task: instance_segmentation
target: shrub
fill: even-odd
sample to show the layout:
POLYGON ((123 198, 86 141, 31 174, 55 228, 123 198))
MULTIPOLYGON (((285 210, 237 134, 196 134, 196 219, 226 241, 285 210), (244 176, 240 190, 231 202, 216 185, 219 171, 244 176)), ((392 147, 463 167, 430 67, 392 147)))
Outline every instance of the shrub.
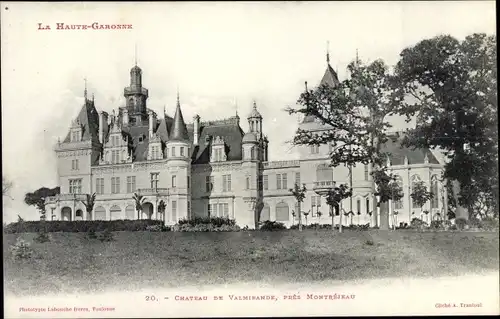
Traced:
POLYGON ((49 242, 50 240, 49 234, 47 232, 43 231, 42 231, 38 233, 38 234, 34 239, 34 241, 41 243, 49 242))
POLYGON ((92 228, 87 234, 87 238, 90 239, 97 239, 97 237, 96 233, 92 228))
POLYGON ((495 218, 488 216, 481 221, 482 223, 482 227, 484 230, 491 231, 498 231, 499 229, 499 220, 495 218))
POLYGON ((285 230, 286 228, 284 224, 280 222, 272 221, 265 221, 260 227, 259 229, 263 231, 270 231, 281 230, 285 230))
POLYGON ((171 229, 171 228, 162 224, 157 224, 159 225, 150 225, 146 226, 146 231, 157 232, 163 232, 170 231, 171 229))
POLYGON ((32 257, 33 251, 29 243, 22 239, 22 238, 18 237, 15 244, 10 246, 10 250, 13 257, 17 259, 28 259, 32 257))
POLYGON ((457 218, 455 221, 455 225, 456 225, 458 230, 464 230, 467 224, 467 220, 464 218, 457 218))
POLYGON ((365 245, 372 246, 374 245, 374 241, 372 240, 367 240, 365 243, 365 245))
POLYGON ((432 222, 431 220, 430 227, 431 229, 438 230, 444 229, 444 224, 442 220, 433 220, 432 222))
POLYGON ((103 232, 102 232, 99 238, 101 242, 109 242, 114 240, 114 236, 112 232, 108 229, 107 229, 103 232))
POLYGON ((215 227, 220 227, 223 225, 235 226, 236 224, 236 220, 225 217, 193 217, 195 218, 187 219, 182 219, 178 221, 177 225, 182 225, 187 224, 191 226, 195 226, 201 224, 211 224, 215 227))
POLYGON ((223 232, 240 231, 240 227, 236 225, 222 225, 219 227, 215 227, 214 225, 210 224, 199 224, 192 226, 189 224, 185 223, 181 225, 176 225, 172 226, 170 230, 178 232, 223 232))
POLYGON ((91 230, 98 232, 108 229, 111 231, 145 231, 148 225, 161 225, 164 223, 159 220, 120 220, 104 221, 98 220, 100 221, 24 221, 20 223, 18 222, 12 223, 6 226, 5 231, 7 233, 21 233, 46 231, 47 232, 83 232, 87 233, 91 230))
POLYGON ((409 223, 404 222, 400 222, 400 223, 399 227, 396 227, 396 229, 409 229, 410 227, 411 226, 407 224, 409 223))
POLYGON ((480 229, 484 226, 483 225, 482 221, 476 218, 470 218, 467 224, 472 228, 476 228, 480 229))
POLYGON ((428 227, 428 224, 424 221, 418 218, 413 218, 410 223, 410 227, 413 229, 419 229, 421 230, 428 227))

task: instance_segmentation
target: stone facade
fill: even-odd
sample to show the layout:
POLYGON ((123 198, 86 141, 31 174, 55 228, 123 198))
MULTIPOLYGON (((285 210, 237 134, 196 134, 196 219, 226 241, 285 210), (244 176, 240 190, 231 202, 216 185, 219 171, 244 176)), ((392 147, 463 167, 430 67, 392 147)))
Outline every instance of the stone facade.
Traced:
MULTIPOLYGON (((179 96, 173 119, 166 114, 161 118, 146 106, 149 91, 142 86, 142 70, 135 65, 131 71, 130 86, 123 89, 127 104, 111 114, 97 111, 93 100, 88 100, 85 92, 85 102, 79 115, 72 124, 67 137, 56 145, 58 176, 62 194, 46 199, 48 219, 57 220, 159 219, 172 226, 180 219, 196 216, 226 216, 235 219, 238 225, 253 228, 262 220, 276 220, 290 226, 296 222, 296 202, 289 190, 296 183, 305 184, 308 190, 301 211, 308 213, 307 223, 331 223, 331 216, 325 200, 314 191, 319 187, 328 187, 333 182, 350 184, 349 169, 342 166, 334 168, 329 167, 329 145, 315 147, 299 146, 299 159, 288 161, 268 161, 268 140, 262 131, 263 119, 255 102, 248 117, 248 128, 245 134, 240 126, 240 119, 237 115, 224 120, 201 122, 198 115, 188 124, 184 123, 179 96), (96 203, 92 212, 87 214, 84 203, 87 195, 96 193, 96 203), (141 211, 137 211, 134 195, 144 196, 141 211), (157 209, 161 202, 166 204, 165 214, 157 209)), ((425 210, 443 216, 446 196, 440 180, 442 166, 429 150, 413 150, 393 148, 388 164, 390 171, 399 176, 405 195, 400 203, 391 203, 391 212, 398 211, 396 222, 409 222, 413 217, 430 218, 421 214, 425 210), (414 180, 422 180, 436 192, 438 201, 428 202, 424 208, 413 207, 409 195, 414 180)), ((374 187, 369 166, 358 165, 352 169, 353 198, 343 201, 342 211, 353 211, 355 216, 343 217, 343 225, 374 223, 368 213, 374 211, 374 187)), ((312 118, 305 118, 299 126, 303 129, 320 131, 326 128, 312 118)), ((338 81, 336 74, 329 65, 322 80, 329 85, 338 81)), ((334 216, 335 222, 339 222, 339 216, 334 216)))

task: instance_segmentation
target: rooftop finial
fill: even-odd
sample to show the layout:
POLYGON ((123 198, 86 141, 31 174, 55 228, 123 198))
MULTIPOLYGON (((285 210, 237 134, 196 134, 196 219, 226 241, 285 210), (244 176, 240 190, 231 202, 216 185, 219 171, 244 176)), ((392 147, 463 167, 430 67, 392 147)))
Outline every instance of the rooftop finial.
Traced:
POLYGON ((137 42, 135 45, 135 66, 137 66, 137 42))
POLYGON ((307 81, 305 81, 305 88, 306 92, 308 92, 307 81))
POLYGON ((166 114, 166 105, 164 103, 164 114, 166 114))
POLYGON ((327 41, 327 52, 326 56, 327 64, 331 63, 330 62, 329 49, 329 41, 327 41))
POLYGON ((84 96, 86 102, 87 99, 87 79, 85 76, 84 81, 84 96))
POLYGON ((234 100, 235 108, 236 117, 238 117, 238 105, 236 97, 234 100))
POLYGON ((94 104, 95 100, 95 96, 93 92, 92 97, 92 101, 94 104))
POLYGON ((179 92, 179 87, 177 84, 177 106, 180 107, 180 103, 179 92))
POLYGON ((256 104, 256 100, 254 98, 253 103, 253 108, 256 109, 257 108, 256 104))

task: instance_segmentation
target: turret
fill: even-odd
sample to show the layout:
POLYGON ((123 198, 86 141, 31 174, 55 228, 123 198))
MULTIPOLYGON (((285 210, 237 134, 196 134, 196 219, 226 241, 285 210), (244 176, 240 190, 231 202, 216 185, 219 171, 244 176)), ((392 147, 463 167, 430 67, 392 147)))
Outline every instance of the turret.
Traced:
POLYGON ((252 110, 247 118, 248 120, 250 130, 249 131, 255 134, 259 140, 262 136, 262 117, 260 113, 259 113, 257 109, 256 103, 254 100, 252 110))

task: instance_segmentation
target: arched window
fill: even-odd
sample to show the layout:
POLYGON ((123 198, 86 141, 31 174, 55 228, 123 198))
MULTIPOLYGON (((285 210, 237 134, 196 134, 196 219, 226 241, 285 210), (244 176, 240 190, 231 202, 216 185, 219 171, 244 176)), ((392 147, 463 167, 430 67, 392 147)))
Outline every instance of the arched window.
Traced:
POLYGON ((276 221, 289 221, 289 207, 286 203, 282 202, 280 203, 278 203, 276 207, 276 221))
POLYGON ((93 219, 98 220, 106 220, 106 211, 104 207, 100 206, 99 206, 94 209, 95 218, 93 219))
POLYGON ((333 181, 333 169, 327 164, 321 164, 317 166, 316 171, 316 181, 333 181))
POLYGON ((265 203, 260 215, 260 220, 261 222, 270 220, 270 206, 266 203, 265 203))
POLYGON ((110 208, 110 220, 114 220, 121 219, 121 208, 119 206, 115 205, 110 208))
POLYGON ((128 205, 125 210, 126 219, 132 220, 136 219, 135 216, 136 216, 135 207, 132 205, 128 205))
MULTIPOLYGON (((411 192, 412 194, 416 186, 421 180, 419 176, 419 175, 416 174, 411 177, 411 192)), ((412 207, 416 208, 420 208, 417 204, 413 198, 412 200, 412 207)))
MULTIPOLYGON (((396 175, 395 179, 396 179, 395 181, 397 184, 403 191, 404 193, 404 186, 402 177, 400 175, 396 175)), ((394 208, 397 209, 403 209, 403 199, 401 198, 400 200, 396 201, 395 202, 394 208)))
POLYGON ((438 202, 439 198, 438 191, 438 179, 437 175, 432 175, 431 180, 431 192, 433 195, 432 199, 431 200, 431 208, 438 208, 438 202))

